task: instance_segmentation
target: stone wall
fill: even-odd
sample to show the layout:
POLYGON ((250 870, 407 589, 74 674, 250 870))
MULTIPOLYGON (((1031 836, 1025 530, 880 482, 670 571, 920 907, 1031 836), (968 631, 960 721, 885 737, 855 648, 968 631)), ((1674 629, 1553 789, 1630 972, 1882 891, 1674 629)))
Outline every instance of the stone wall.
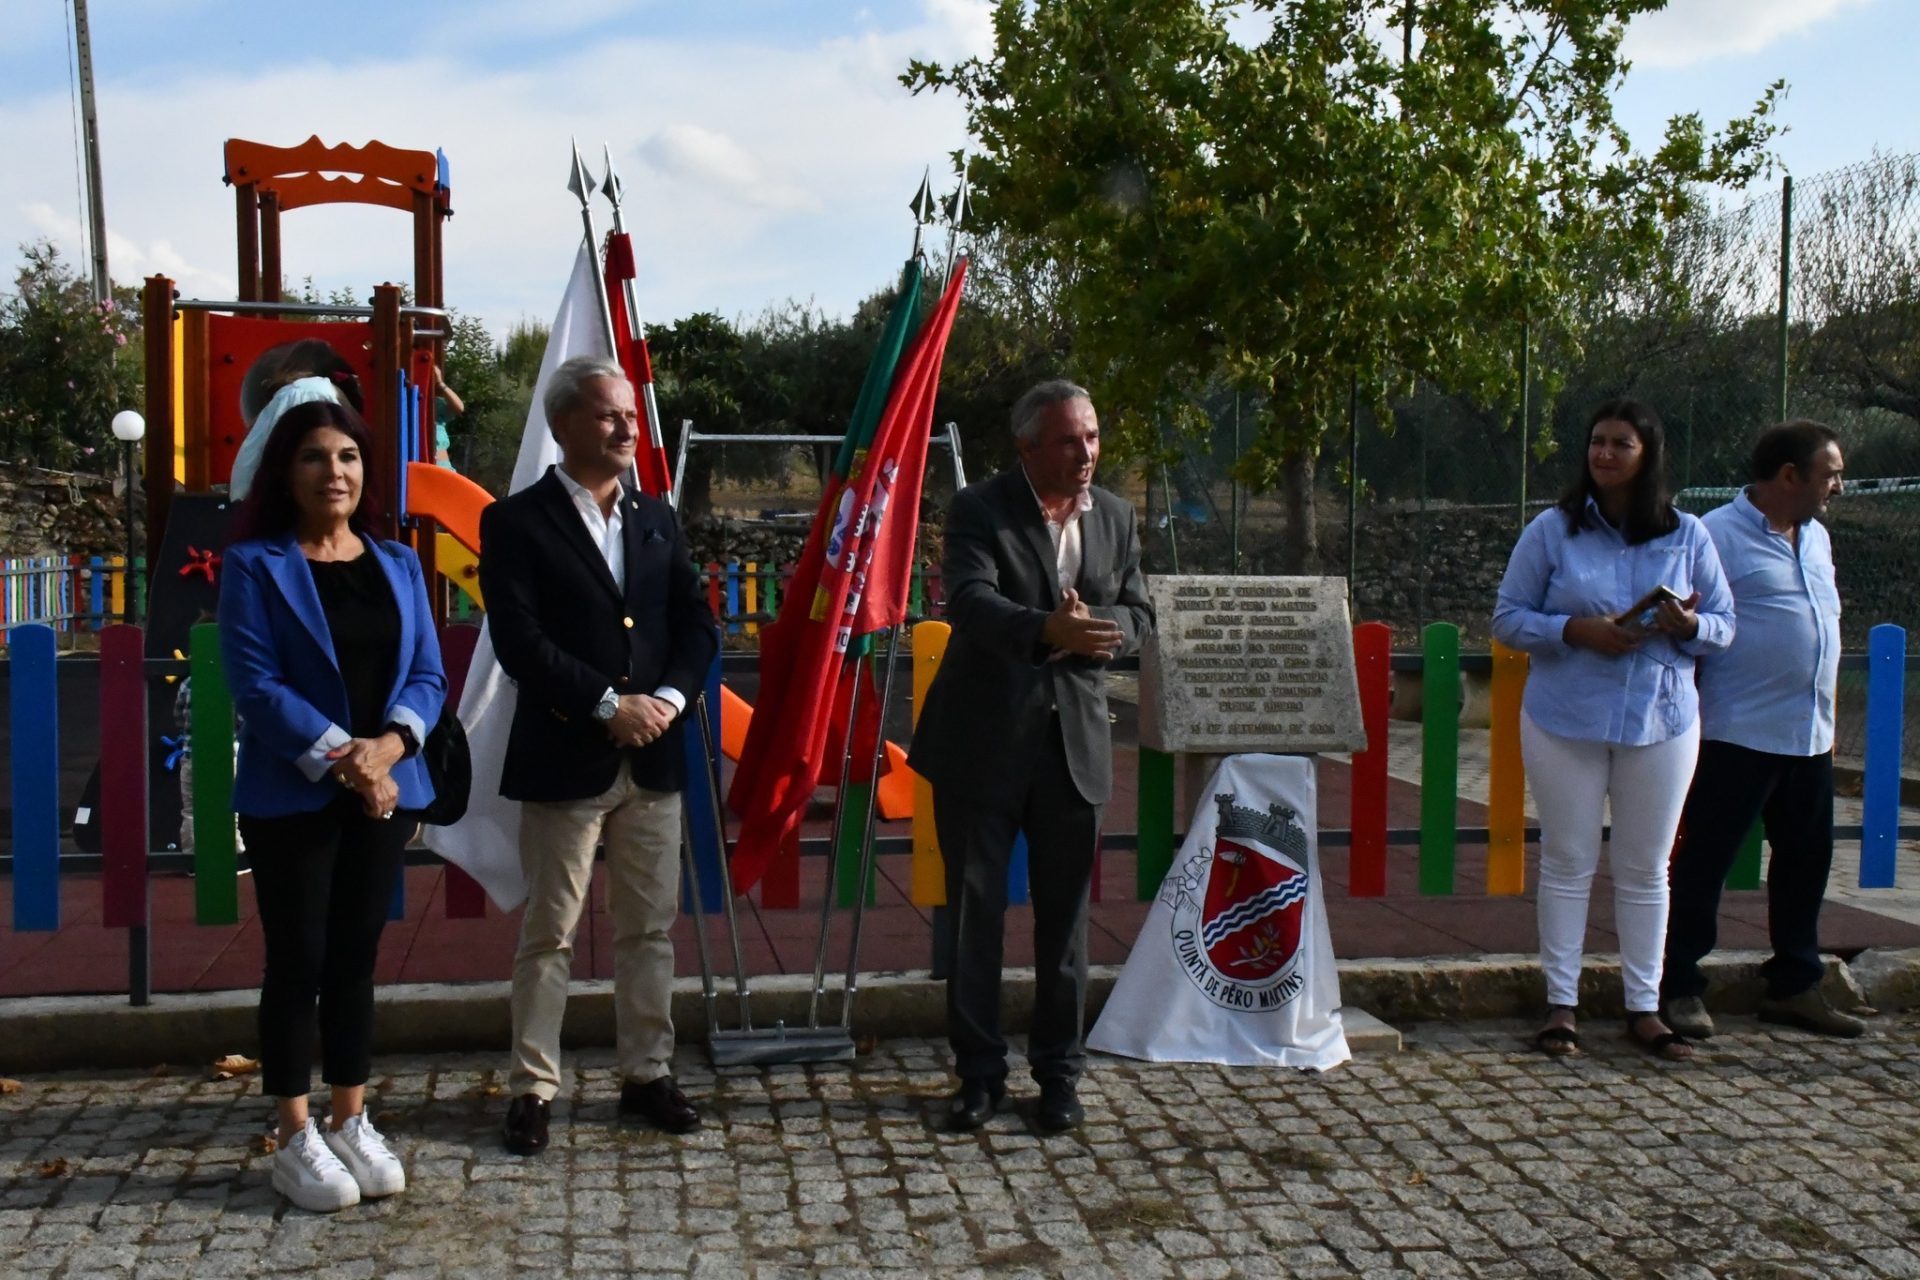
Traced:
POLYGON ((51 555, 107 555, 125 552, 124 499, 116 494, 113 481, 103 477, 0 463, 0 556, 15 557, 51 555))

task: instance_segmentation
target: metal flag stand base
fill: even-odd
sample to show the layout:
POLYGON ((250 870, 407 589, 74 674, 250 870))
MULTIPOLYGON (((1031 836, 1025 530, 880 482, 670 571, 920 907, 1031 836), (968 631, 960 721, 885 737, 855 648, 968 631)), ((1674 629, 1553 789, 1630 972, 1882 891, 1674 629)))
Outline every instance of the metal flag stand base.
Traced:
MULTIPOLYGON (((873 872, 878 772, 885 744, 884 710, 890 703, 904 628, 896 626, 889 633, 888 659, 881 694, 882 721, 872 748, 866 802, 861 820, 860 861, 846 969, 841 993, 839 1025, 823 1025, 821 1015, 826 989, 826 961, 841 842, 847 817, 845 798, 851 773, 851 749, 843 763, 835 825, 828 856, 807 1025, 790 1027, 781 1019, 768 1028, 754 1027, 731 882, 723 880, 722 897, 733 962, 739 1028, 723 1029, 719 1023, 719 995, 706 928, 706 915, 689 831, 684 862, 695 919, 711 1061, 717 1067, 853 1061, 856 1055, 851 1019, 858 990, 858 964, 869 881, 873 872)), ((726 841, 714 727, 704 696, 695 706, 709 770, 709 786, 723 878, 727 876, 726 841)), ((855 657, 854 684, 849 707, 847 742, 851 748, 861 694, 860 667, 868 658, 855 657)))

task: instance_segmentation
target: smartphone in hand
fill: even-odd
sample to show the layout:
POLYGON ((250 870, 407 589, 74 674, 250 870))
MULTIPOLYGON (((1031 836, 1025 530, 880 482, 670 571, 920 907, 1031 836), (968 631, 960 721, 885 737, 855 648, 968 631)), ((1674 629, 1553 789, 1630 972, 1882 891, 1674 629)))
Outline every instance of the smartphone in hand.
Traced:
POLYGON ((1666 602, 1682 602, 1685 598, 1666 585, 1657 585, 1631 607, 1614 619, 1617 624, 1638 636, 1647 634, 1653 630, 1658 616, 1659 607, 1666 602))

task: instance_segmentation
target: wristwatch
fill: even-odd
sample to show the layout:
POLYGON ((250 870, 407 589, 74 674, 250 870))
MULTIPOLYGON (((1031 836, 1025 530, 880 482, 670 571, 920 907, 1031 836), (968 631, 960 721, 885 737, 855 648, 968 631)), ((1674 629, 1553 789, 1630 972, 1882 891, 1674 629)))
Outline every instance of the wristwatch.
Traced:
POLYGON ((592 715, 597 721, 605 723, 611 720, 617 712, 619 707, 619 699, 610 687, 603 695, 593 710, 592 715))
POLYGON ((409 726, 394 720, 384 726, 383 732, 391 733, 401 739, 403 751, 403 758, 410 758, 418 753, 420 745, 409 726))

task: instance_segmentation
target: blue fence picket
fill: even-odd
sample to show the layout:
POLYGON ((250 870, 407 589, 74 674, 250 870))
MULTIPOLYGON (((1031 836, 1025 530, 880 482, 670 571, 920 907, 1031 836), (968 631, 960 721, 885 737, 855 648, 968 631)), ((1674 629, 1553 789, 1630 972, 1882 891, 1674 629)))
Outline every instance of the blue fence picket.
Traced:
MULTIPOLYGON (((715 806, 705 746, 697 723, 689 723, 684 730, 684 744, 687 766, 687 786, 683 796, 688 831, 702 896, 701 907, 706 912, 722 911, 726 870, 721 864, 717 853, 720 836, 715 827, 715 806)), ((708 719, 714 734, 713 750, 719 751, 721 735, 721 664, 717 654, 704 685, 708 719)), ((692 912, 691 898, 683 886, 682 911, 692 912)))
POLYGON ((1023 832, 1018 832, 1009 857, 1007 899, 1010 905, 1025 905, 1029 900, 1029 854, 1027 838, 1023 832))
POLYGON ((1869 631, 1868 670, 1860 884, 1861 888, 1883 888, 1895 885, 1896 850, 1900 803, 1906 631, 1896 624, 1881 624, 1869 631))
POLYGON ((53 931, 59 927, 59 858, 60 812, 58 788, 58 733, 55 632, 51 626, 32 624, 13 627, 8 634, 11 662, 11 741, 13 868, 13 923, 16 931, 53 931))
POLYGON ((95 554, 89 561, 89 624, 92 629, 99 630, 105 625, 106 599, 106 576, 103 558, 95 554))
MULTIPOLYGON (((737 560, 728 564, 725 571, 725 596, 726 612, 729 617, 736 618, 742 613, 741 592, 741 582, 742 566, 737 560)), ((727 624, 728 634, 738 634, 741 630, 741 625, 737 620, 727 624)))

